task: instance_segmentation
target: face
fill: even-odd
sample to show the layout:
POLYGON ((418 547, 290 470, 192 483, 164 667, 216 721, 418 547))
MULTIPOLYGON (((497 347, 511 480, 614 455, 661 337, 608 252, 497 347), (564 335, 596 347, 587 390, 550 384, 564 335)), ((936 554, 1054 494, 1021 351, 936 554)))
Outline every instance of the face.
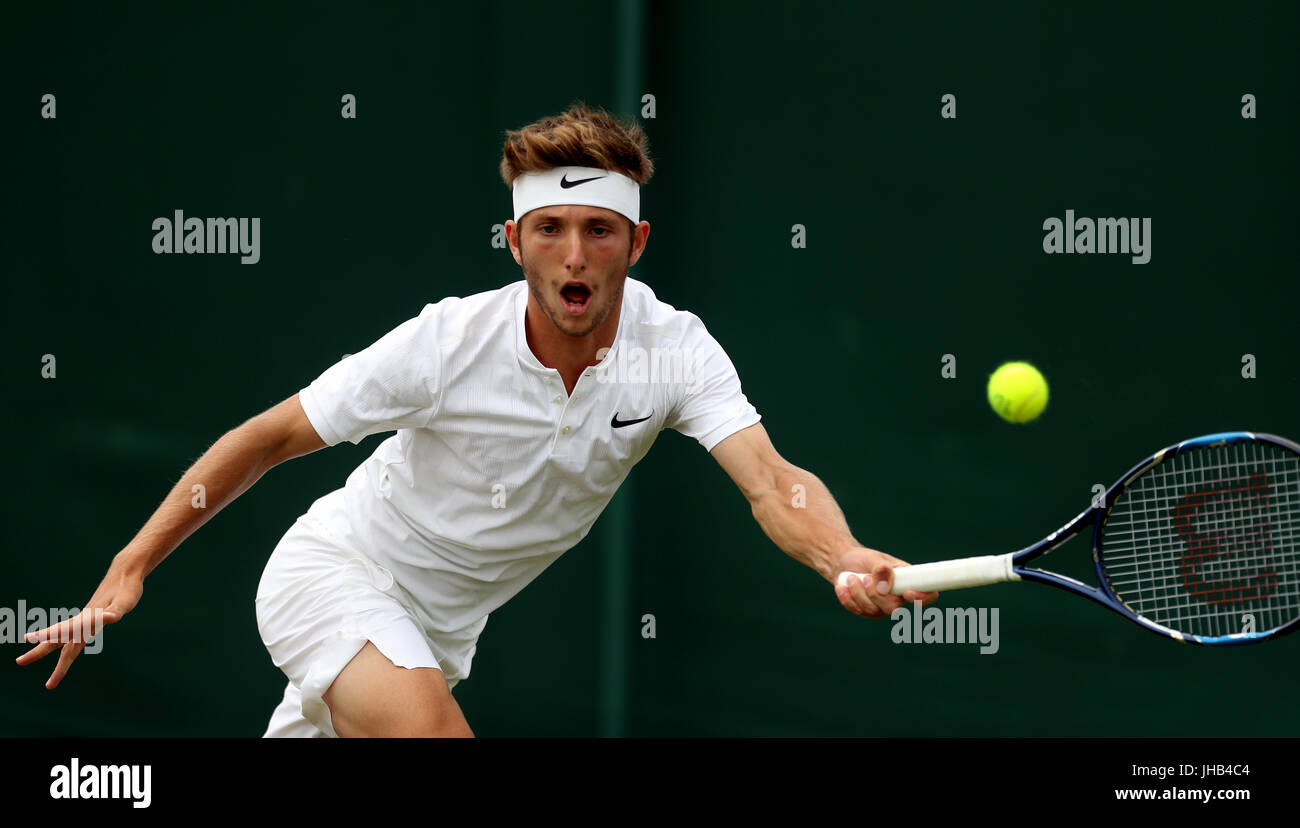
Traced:
POLYGON ((592 333, 605 321, 621 299, 628 269, 641 255, 649 229, 648 223, 642 222, 634 230, 624 216, 605 208, 571 205, 537 208, 524 216, 518 225, 509 220, 506 224, 513 254, 523 270, 533 297, 557 329, 570 336, 579 337, 592 333))

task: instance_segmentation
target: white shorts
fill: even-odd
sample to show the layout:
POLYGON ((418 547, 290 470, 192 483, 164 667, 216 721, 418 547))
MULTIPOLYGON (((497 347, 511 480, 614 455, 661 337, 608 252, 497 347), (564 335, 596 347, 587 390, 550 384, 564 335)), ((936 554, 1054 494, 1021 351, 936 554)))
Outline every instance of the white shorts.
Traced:
POLYGON ((270 557, 259 584, 255 604, 259 631, 274 663, 289 677, 284 697, 272 715, 264 737, 336 737, 329 710, 321 696, 369 640, 395 665, 407 668, 441 668, 424 631, 404 602, 403 592, 387 569, 342 545, 323 525, 304 515, 285 534, 270 557))

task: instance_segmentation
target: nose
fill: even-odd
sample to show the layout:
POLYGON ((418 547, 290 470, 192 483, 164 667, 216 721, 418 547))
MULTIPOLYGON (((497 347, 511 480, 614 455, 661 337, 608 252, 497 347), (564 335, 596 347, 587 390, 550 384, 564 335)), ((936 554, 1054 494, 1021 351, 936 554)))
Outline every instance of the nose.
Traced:
POLYGON ((581 233, 570 234, 564 262, 567 269, 573 271, 581 271, 585 269, 585 253, 583 247, 583 241, 581 233))

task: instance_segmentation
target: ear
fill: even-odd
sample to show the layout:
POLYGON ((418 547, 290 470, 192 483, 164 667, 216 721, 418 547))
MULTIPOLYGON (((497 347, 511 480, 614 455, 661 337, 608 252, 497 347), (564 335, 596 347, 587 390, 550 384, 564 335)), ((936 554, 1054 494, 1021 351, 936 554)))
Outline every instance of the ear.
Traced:
POLYGON ((634 229, 632 244, 632 250, 629 262, 629 266, 634 265, 639 258, 644 250, 647 242, 650 230, 650 224, 646 221, 641 221, 634 229))
POLYGON ((522 267, 521 252, 519 246, 519 237, 520 227, 513 219, 505 221, 505 228, 508 244, 515 260, 522 267))

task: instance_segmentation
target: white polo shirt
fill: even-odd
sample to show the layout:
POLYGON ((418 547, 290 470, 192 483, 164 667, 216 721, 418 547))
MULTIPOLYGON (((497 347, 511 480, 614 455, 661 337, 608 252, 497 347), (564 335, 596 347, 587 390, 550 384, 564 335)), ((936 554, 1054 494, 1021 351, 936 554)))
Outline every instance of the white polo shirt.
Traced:
POLYGON ((628 277, 615 342, 599 364, 584 371, 570 396, 558 371, 542 366, 527 344, 523 325, 529 291, 525 280, 465 298, 443 298, 363 350, 333 365, 299 394, 306 416, 329 446, 396 429, 349 477, 344 487, 316 501, 304 518, 390 571, 404 599, 429 631, 458 634, 471 645, 491 613, 586 535, 634 464, 646 454, 663 427, 696 439, 706 450, 761 418, 743 394, 734 365, 697 316, 658 301, 648 285, 628 277))

